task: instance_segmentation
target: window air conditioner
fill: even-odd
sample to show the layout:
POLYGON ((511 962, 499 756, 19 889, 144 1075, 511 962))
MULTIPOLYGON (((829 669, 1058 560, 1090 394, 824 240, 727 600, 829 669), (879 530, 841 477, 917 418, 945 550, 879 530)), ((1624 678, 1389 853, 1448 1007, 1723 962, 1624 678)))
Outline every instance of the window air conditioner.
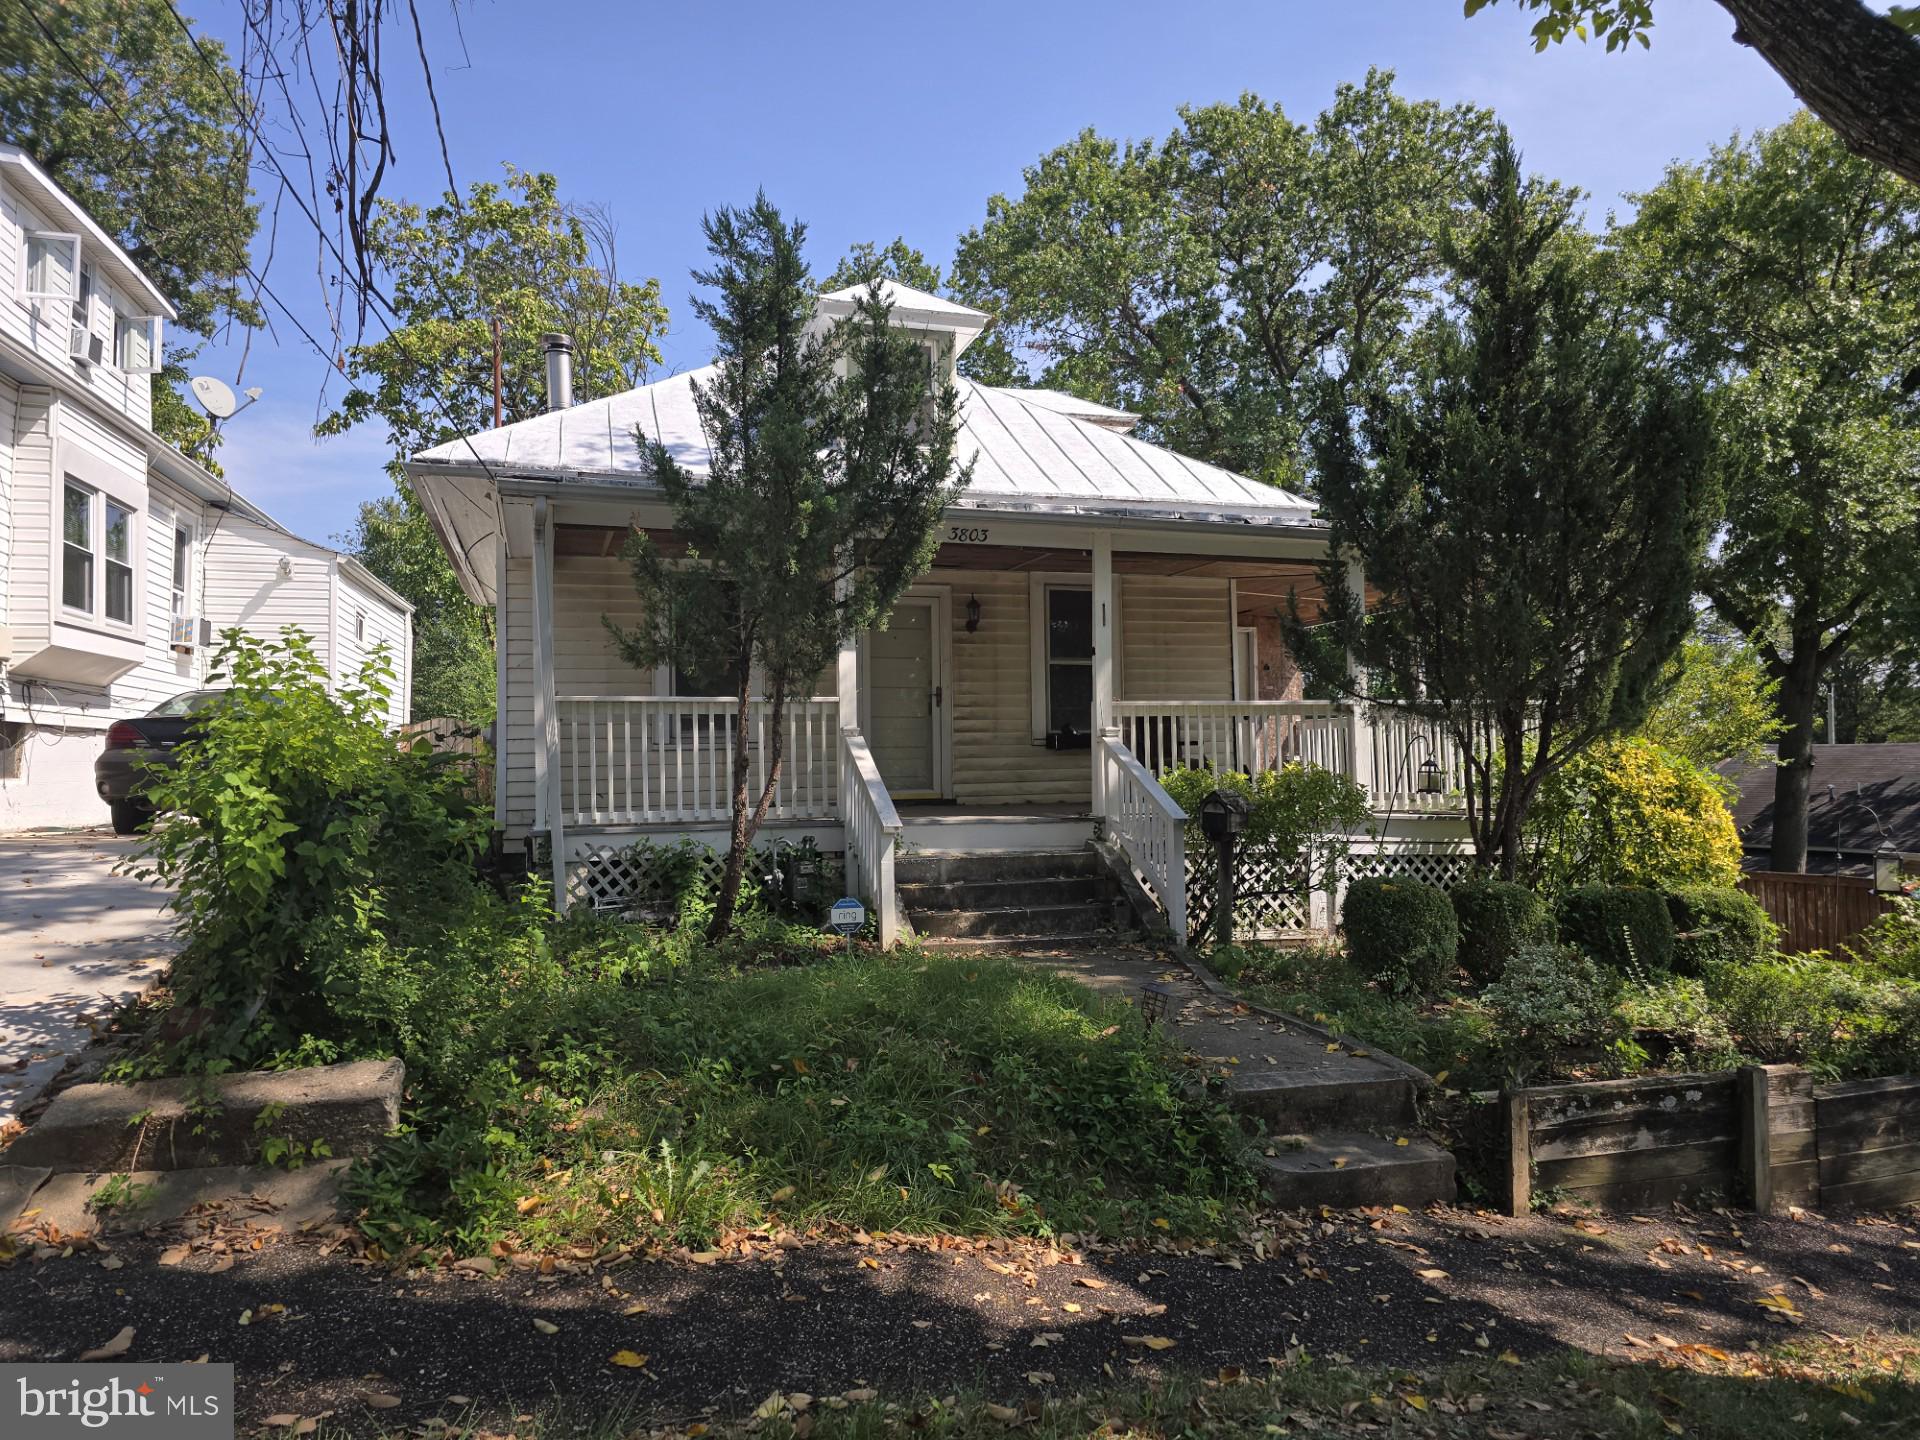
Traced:
POLYGON ((212 628, 210 619, 190 617, 178 617, 173 620, 172 647, 177 650, 190 651, 196 648, 212 648, 212 628))
POLYGON ((75 325, 70 329, 69 346, 69 355, 73 359, 90 364, 100 364, 104 357, 104 341, 83 326, 75 325))

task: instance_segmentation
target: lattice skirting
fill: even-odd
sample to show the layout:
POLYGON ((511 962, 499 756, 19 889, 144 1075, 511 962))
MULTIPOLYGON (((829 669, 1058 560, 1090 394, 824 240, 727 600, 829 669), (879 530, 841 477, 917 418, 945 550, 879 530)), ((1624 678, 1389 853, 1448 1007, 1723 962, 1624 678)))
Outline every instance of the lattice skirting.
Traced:
MULTIPOLYGON (((1312 897, 1306 889, 1297 861, 1272 851, 1244 849, 1235 855, 1234 933, 1238 939, 1278 939, 1302 935, 1314 929, 1312 897)), ((1190 850, 1186 856, 1187 897, 1190 941, 1199 943, 1213 934, 1218 908, 1218 864, 1212 850, 1190 850)))
MULTIPOLYGON (((637 845, 619 846, 588 843, 567 865, 567 898, 570 906, 588 906, 600 913, 638 918, 655 918, 673 914, 678 897, 692 887, 718 885, 725 868, 725 851, 702 845, 675 846, 637 845)), ((770 888, 778 886, 781 877, 766 850, 757 847, 749 856, 749 877, 770 888)), ((840 856, 828 857, 837 866, 840 856)))
POLYGON ((1347 880, 1375 877, 1414 880, 1449 889, 1468 877, 1473 869, 1474 858, 1471 849, 1389 849, 1352 854, 1347 869, 1347 880))

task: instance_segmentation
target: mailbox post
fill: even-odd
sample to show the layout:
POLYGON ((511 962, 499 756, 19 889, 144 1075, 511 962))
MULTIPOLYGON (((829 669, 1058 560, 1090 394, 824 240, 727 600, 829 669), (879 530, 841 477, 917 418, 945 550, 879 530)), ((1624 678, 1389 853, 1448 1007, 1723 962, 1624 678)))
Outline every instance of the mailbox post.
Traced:
POLYGON ((1220 946, 1233 944, 1233 917, 1236 901, 1234 854, 1238 836, 1245 830, 1252 809, 1247 798, 1234 791, 1216 789, 1202 800, 1198 808, 1202 831, 1216 849, 1217 863, 1216 940, 1220 946))

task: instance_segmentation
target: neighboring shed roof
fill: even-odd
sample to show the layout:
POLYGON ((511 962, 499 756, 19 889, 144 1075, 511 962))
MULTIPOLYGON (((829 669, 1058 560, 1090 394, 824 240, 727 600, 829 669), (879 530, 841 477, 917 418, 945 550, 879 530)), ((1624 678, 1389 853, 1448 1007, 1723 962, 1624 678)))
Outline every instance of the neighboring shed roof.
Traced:
MULTIPOLYGON (((962 378, 956 381, 960 402, 960 460, 973 463, 973 482, 959 503, 963 507, 1043 513, 1133 514, 1291 526, 1313 524, 1312 503, 1297 495, 1153 445, 1059 409, 1059 394, 982 386, 962 378)), ((710 366, 635 389, 470 436, 420 452, 411 461, 417 473, 482 468, 514 475, 644 485, 642 459, 636 432, 661 441, 684 467, 699 475, 708 467, 708 450, 694 404, 693 384, 713 374, 710 366)))
MULTIPOLYGON (((1837 850, 1853 856, 1868 856, 1889 845, 1903 852, 1920 854, 1920 743, 1815 745, 1809 815, 1809 851, 1830 856, 1837 850)), ((1722 771, 1740 789, 1733 815, 1746 849, 1767 850, 1772 844, 1775 768, 1770 762, 1751 767, 1723 766, 1722 771)))

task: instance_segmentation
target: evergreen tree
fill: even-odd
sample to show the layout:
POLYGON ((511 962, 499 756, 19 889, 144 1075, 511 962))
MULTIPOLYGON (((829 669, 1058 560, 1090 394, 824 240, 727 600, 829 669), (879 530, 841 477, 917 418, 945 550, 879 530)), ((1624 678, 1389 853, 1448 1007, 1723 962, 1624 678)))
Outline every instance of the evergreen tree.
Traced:
POLYGON ((1601 737, 1631 728, 1645 716, 1663 670, 1690 630, 1693 586, 1712 512, 1702 409, 1613 300, 1590 241, 1571 221, 1573 195, 1522 175, 1518 155, 1503 133, 1468 223, 1443 243, 1455 303, 1416 336, 1410 369, 1394 384, 1369 386, 1351 407, 1330 407, 1316 433, 1322 495, 1335 555, 1359 555, 1382 598, 1370 615, 1338 560, 1325 567, 1329 624, 1310 631, 1294 616, 1294 637, 1327 677, 1344 651, 1405 709, 1438 722, 1468 757, 1468 814, 1481 862, 1513 878, 1527 811, 1544 780, 1601 737))
POLYGON ((708 935, 716 939, 730 928, 749 851, 781 778, 787 702, 805 696, 853 633, 883 625, 896 599, 932 560, 939 516, 968 478, 955 462, 957 395, 951 384, 930 385, 924 348, 890 322, 888 305, 869 292, 852 315, 823 332, 815 323, 816 284, 803 262, 804 225, 786 222, 762 193, 748 210, 723 209, 703 222, 713 265, 694 277, 716 293, 693 304, 717 338, 716 375, 694 393, 709 451, 705 474, 690 472, 663 443, 640 436, 648 476, 667 495, 684 557, 669 557, 637 532, 627 550, 644 619, 632 630, 605 621, 623 658, 643 669, 665 664, 724 678, 737 703, 731 746, 731 844, 708 935), (752 794, 749 707, 757 682, 769 703, 764 784, 752 794))

